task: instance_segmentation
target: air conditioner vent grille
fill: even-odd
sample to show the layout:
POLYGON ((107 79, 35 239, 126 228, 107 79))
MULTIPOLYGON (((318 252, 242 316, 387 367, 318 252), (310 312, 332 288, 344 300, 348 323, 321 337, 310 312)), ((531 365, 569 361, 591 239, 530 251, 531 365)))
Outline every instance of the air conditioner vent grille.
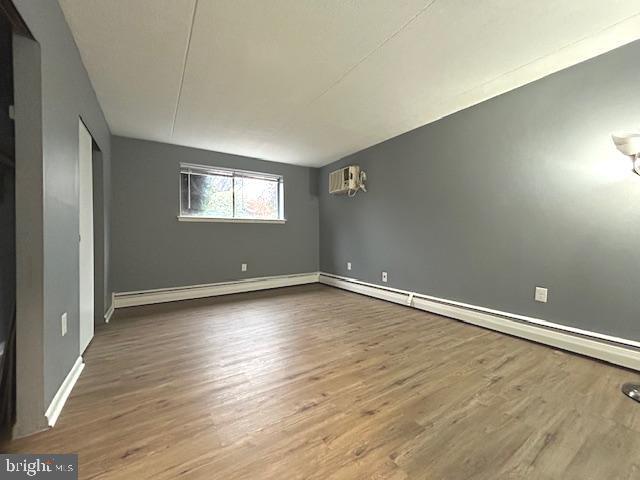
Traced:
POLYGON ((359 166, 348 166, 341 169, 331 172, 329 176, 329 193, 332 194, 347 193, 351 190, 356 190, 359 176, 359 166))

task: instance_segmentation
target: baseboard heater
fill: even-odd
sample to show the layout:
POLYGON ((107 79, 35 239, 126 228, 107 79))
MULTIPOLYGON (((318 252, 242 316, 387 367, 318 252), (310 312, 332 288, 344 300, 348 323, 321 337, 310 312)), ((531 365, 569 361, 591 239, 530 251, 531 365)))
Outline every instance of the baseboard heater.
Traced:
POLYGON ((149 290, 117 293, 113 294, 113 302, 114 308, 137 306, 176 301, 202 298, 239 293, 243 293, 267 289, 299 285, 318 282, 318 272, 275 276, 254 278, 225 282, 149 290))
POLYGON ((299 274, 254 278, 230 282, 130 292, 114 293, 113 298, 113 308, 119 308, 209 297, 314 283, 318 282, 345 290, 415 308, 561 349, 598 359, 614 364, 640 371, 640 342, 558 324, 543 320, 486 308, 380 285, 372 284, 355 279, 322 272, 311 272, 299 274))
POLYGON ((629 340, 552 323, 547 321, 494 310, 393 288, 369 283, 355 279, 321 272, 319 276, 320 283, 357 293, 404 305, 459 320, 475 325, 601 360, 614 364, 640 371, 640 342, 629 340))

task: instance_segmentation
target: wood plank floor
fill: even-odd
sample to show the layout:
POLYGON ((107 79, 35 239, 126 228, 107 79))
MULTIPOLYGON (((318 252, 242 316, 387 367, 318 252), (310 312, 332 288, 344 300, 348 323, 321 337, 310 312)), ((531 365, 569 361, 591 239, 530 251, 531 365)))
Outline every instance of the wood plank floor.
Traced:
POLYGON ((81 478, 102 479, 492 479, 640 479, 640 406, 618 392, 621 382, 640 379, 635 373, 424 312, 319 285, 268 291, 118 311, 111 324, 99 330, 86 354, 86 367, 54 429, 10 444, 10 451, 48 453, 79 452, 81 478))

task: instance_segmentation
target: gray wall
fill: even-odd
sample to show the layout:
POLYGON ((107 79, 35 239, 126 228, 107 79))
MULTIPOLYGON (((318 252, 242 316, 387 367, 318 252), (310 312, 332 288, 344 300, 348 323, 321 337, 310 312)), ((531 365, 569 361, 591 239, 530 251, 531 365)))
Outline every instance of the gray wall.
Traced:
POLYGON ((630 173, 630 162, 616 152, 610 137, 612 131, 637 128, 640 121, 640 42, 636 42, 360 152, 323 168, 320 175, 320 264, 323 271, 379 284, 382 269, 389 272, 389 286, 544 319, 566 325, 640 341, 640 309, 637 300, 640 266, 640 178, 630 173), (359 164, 369 176, 369 192, 352 198, 327 195, 327 173, 346 164, 359 164), (549 287, 549 303, 533 302, 534 286, 549 287), (347 273, 346 262, 353 262, 353 270, 347 273))
POLYGON ((16 243, 16 294, 17 312, 16 335, 16 422, 14 433, 20 436, 46 427, 44 396, 44 240, 43 200, 44 196, 42 126, 41 49, 36 42, 20 36, 13 35, 15 90, 15 154, 16 160, 15 181, 16 243))
POLYGON ((121 292, 210 283, 240 279, 274 275, 312 272, 318 270, 318 217, 317 180, 315 169, 258 160, 250 158, 122 137, 114 137, 112 143, 112 277, 115 291, 121 292), (178 221, 179 205, 179 162, 235 168, 284 175, 286 224, 192 223, 178 221), (248 272, 241 272, 241 263, 248 263, 248 272))
POLYGON ((41 55, 42 161, 44 197, 42 201, 44 273, 43 283, 44 307, 44 406, 48 405, 73 365, 79 353, 78 226, 78 118, 81 117, 102 151, 104 163, 110 162, 110 132, 70 31, 58 3, 53 1, 13 0, 40 46, 41 55), (60 317, 64 312, 68 312, 68 333, 63 337, 60 330, 60 317))
POLYGON ((104 322, 104 315, 111 305, 111 293, 108 289, 109 275, 109 266, 106 259, 110 222, 108 208, 110 204, 110 177, 108 169, 110 165, 104 162, 102 154, 95 144, 92 153, 93 195, 94 250, 94 319, 96 325, 104 322))

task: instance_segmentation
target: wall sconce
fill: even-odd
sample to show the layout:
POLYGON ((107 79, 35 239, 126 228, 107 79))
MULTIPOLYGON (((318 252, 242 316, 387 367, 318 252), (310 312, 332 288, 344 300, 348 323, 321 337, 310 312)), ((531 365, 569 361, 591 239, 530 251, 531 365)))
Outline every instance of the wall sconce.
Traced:
POLYGON ((631 157, 633 164, 633 168, 636 174, 640 175, 640 133, 622 133, 618 134, 613 134, 612 137, 614 143, 619 151, 625 155, 631 157))

